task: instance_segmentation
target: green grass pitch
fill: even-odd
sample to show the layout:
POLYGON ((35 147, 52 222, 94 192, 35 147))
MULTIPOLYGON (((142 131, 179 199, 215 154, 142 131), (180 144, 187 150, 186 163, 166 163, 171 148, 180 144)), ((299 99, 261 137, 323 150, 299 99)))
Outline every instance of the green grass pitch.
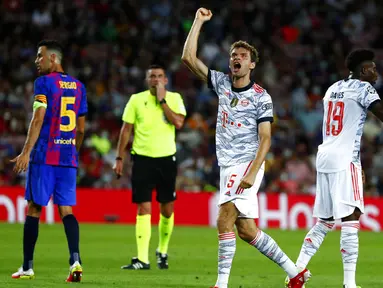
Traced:
MULTIPOLYGON (((215 283, 216 277, 217 242, 216 232, 213 228, 190 227, 175 227, 169 250, 169 271, 163 271, 156 268, 155 249, 158 241, 157 226, 153 226, 150 253, 151 271, 133 271, 121 270, 120 266, 129 262, 131 257, 136 254, 134 227, 121 225, 80 225, 80 246, 84 269, 83 282, 66 284, 65 281, 69 266, 66 240, 62 225, 40 225, 39 237, 35 252, 34 268, 36 275, 35 280, 13 280, 10 275, 22 264, 22 238, 23 226, 18 224, 9 224, 1 223, 0 228, 0 287, 69 287, 124 287, 209 287, 215 283)), ((229 284, 229 288, 253 288, 257 287, 270 288, 284 287, 284 271, 247 244, 237 240, 237 249, 229 284)), ((343 272, 339 244, 339 230, 328 235, 323 246, 309 265, 313 278, 305 287, 309 288, 342 287, 343 272)), ((360 250, 357 274, 358 284, 365 288, 374 288, 383 287, 383 276, 381 272, 383 261, 381 256, 383 237, 381 233, 360 232, 360 250)), ((268 232, 295 262, 306 231, 289 231, 269 230, 268 232)))

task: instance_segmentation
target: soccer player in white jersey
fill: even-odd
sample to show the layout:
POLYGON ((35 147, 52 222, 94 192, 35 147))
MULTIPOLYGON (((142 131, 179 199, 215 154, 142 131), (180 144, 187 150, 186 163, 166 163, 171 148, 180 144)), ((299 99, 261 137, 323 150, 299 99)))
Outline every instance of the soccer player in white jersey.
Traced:
POLYGON ((271 123, 273 119, 273 106, 271 97, 263 88, 251 81, 250 75, 258 60, 258 51, 246 42, 242 41, 235 42, 230 48, 230 64, 231 76, 209 69, 196 57, 198 37, 203 23, 210 20, 212 16, 211 11, 201 7, 197 13, 184 47, 182 59, 188 68, 208 85, 219 97, 219 103, 216 132, 216 144, 217 156, 220 167, 220 188, 219 211, 217 222, 219 243, 218 256, 218 277, 214 288, 224 288, 228 287, 229 276, 236 247, 236 237, 234 231, 234 225, 236 225, 239 237, 256 248, 263 254, 284 269, 291 279, 289 287, 298 288, 302 287, 309 276, 309 270, 304 270, 298 273, 297 267, 280 248, 270 236, 257 228, 254 219, 258 217, 258 204, 257 195, 264 173, 264 161, 271 144, 271 123))
POLYGON ((316 225, 310 230, 306 236, 296 264, 298 268, 305 269, 313 255, 317 252, 327 234, 334 227, 334 219, 341 219, 341 232, 340 251, 342 256, 344 273, 343 288, 356 288, 355 274, 358 255, 358 241, 359 219, 364 210, 363 196, 362 169, 360 159, 360 149, 362 133, 368 110, 373 112, 383 122, 383 109, 379 96, 373 86, 378 77, 374 60, 374 53, 369 50, 360 49, 350 53, 346 60, 346 65, 350 72, 350 76, 346 79, 337 82, 330 86, 324 97, 323 142, 318 148, 316 165, 317 171, 317 189, 313 215, 319 219, 316 225))

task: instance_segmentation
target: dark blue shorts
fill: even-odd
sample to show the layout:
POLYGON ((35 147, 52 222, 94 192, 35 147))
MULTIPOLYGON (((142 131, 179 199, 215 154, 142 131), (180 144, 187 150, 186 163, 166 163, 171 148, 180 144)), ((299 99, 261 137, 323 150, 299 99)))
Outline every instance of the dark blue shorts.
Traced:
POLYGON ((54 204, 62 206, 74 206, 76 203, 76 182, 77 168, 73 167, 54 166, 42 164, 32 164, 30 163, 28 168, 26 186, 25 199, 30 200, 36 204, 46 207, 52 195, 54 204))

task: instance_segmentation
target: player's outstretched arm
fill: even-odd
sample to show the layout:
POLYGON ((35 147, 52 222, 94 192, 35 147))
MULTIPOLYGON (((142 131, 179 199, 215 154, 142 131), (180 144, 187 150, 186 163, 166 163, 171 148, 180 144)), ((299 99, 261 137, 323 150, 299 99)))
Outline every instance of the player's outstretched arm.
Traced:
POLYGON ((243 177, 239 186, 246 189, 251 187, 254 184, 256 176, 266 157, 271 145, 271 122, 267 121, 258 124, 258 131, 260 143, 256 157, 253 162, 249 169, 248 173, 243 177))
POLYGON ((383 122, 383 106, 381 102, 382 101, 377 101, 373 103, 372 103, 369 109, 378 119, 383 122))
POLYGON ((78 116, 76 127, 76 148, 77 152, 79 151, 82 145, 84 137, 85 131, 85 116, 80 116, 79 118, 78 116))
POLYGON ((197 50, 199 34, 203 24, 211 19, 212 15, 211 11, 204 8, 201 8, 197 10, 195 19, 192 26, 185 43, 182 56, 182 60, 187 67, 198 77, 207 83, 208 69, 206 66, 201 60, 197 58, 197 50))

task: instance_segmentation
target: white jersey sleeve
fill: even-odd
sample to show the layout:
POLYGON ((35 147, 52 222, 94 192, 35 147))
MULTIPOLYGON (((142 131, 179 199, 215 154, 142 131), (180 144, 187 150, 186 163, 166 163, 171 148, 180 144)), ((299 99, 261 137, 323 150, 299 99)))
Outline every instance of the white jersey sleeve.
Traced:
POLYGON ((259 98, 257 108, 257 124, 261 123, 266 121, 273 122, 273 105, 271 97, 265 90, 264 93, 259 98))
POLYGON ((380 100, 380 97, 370 83, 356 79, 346 79, 334 83, 327 91, 323 100, 324 110, 323 124, 322 128, 323 142, 318 148, 316 164, 317 171, 327 173, 338 172, 349 168, 351 163, 361 166, 360 157, 360 149, 364 125, 367 115, 367 110, 373 102, 380 100))
POLYGON ((217 93, 218 90, 217 87, 224 85, 224 81, 226 77, 227 79, 227 75, 221 72, 209 69, 208 72, 208 79, 207 85, 208 83, 208 88, 212 89, 213 91, 217 93))
POLYGON ((364 84, 363 88, 358 95, 357 100, 363 108, 368 109, 371 104, 376 101, 378 101, 381 99, 380 98, 376 90, 371 84, 366 82, 361 82, 364 84))

